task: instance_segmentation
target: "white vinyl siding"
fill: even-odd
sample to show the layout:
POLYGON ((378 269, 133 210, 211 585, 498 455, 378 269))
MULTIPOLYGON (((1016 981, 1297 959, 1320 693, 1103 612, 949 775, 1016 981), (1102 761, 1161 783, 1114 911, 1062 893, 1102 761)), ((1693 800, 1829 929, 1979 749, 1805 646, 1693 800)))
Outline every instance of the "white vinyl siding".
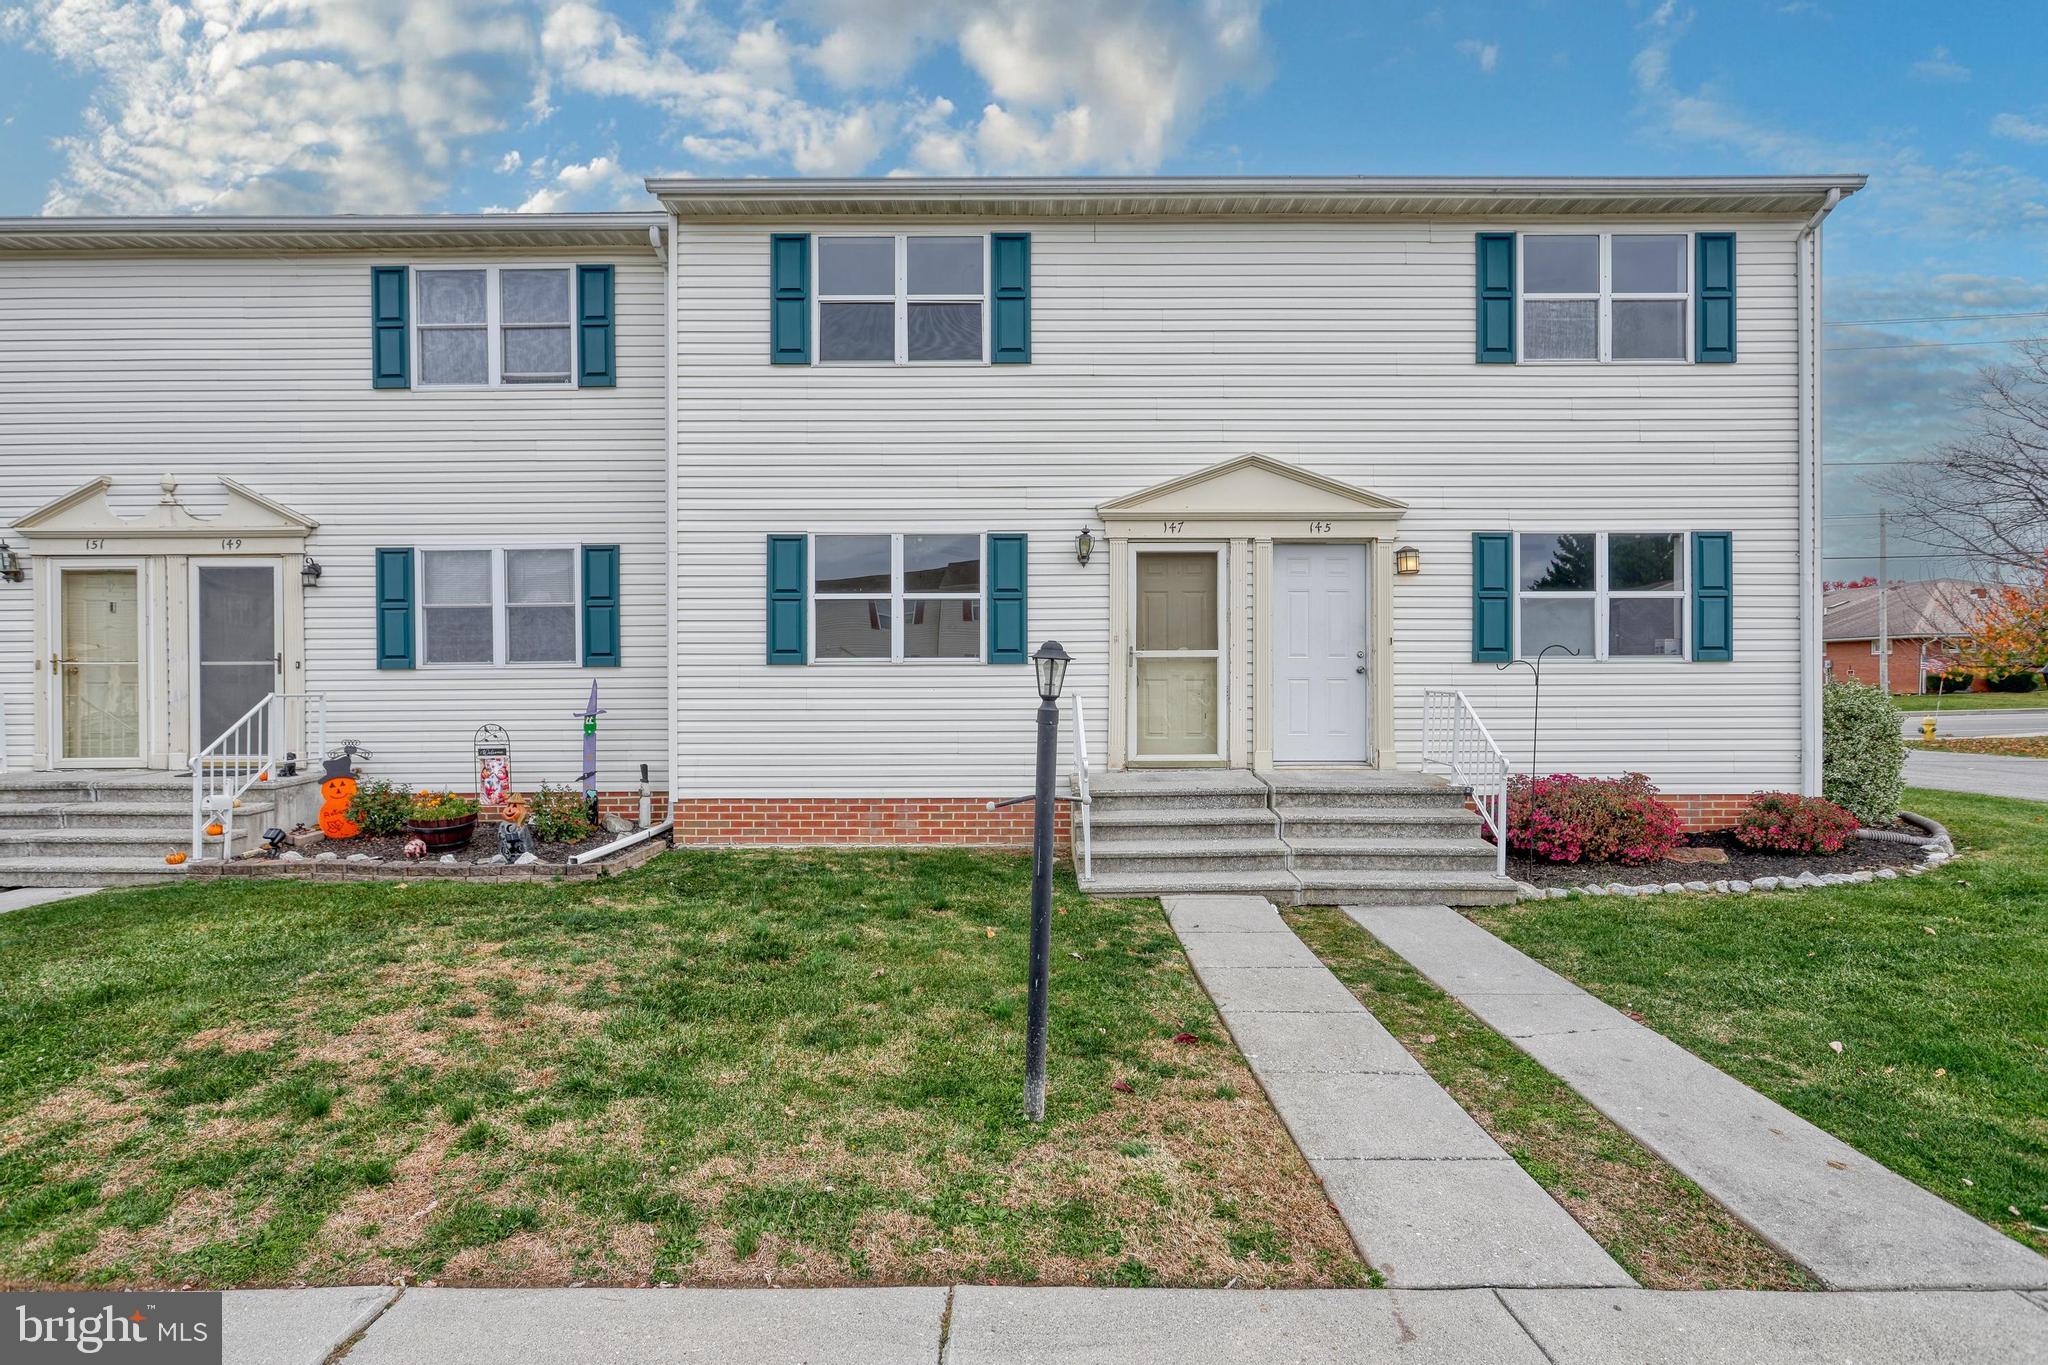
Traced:
MULTIPOLYGON (((1110 219, 1031 222, 1033 365, 960 370, 767 367, 767 223, 681 222, 677 242, 678 789, 687 796, 1002 796, 1030 790, 1035 696, 1029 670, 907 661, 884 670, 766 667, 760 553, 767 533, 883 532, 966 525, 1031 534, 1029 641, 1059 640, 1075 658, 1066 688, 1085 705, 1096 763, 1107 751, 1109 593, 1110 544, 1080 567, 1071 543, 1106 500, 1256 451, 1409 503, 1395 541, 1421 550, 1422 574, 1392 582, 1396 762, 1412 767, 1419 755, 1423 688, 1463 688, 1516 763, 1527 763, 1531 694, 1527 670, 1471 663, 1471 533, 1482 530, 1709 528, 1734 532, 1735 660, 1709 667, 1630 657, 1546 675, 1541 746, 1545 765, 1604 775, 1643 769, 1670 792, 1739 792, 1799 785, 1795 220, 1687 221, 1162 221, 1110 219), (1474 232, 1501 230, 1660 232, 1738 229, 1742 365, 1473 365, 1474 232)), ((860 233, 932 230, 930 222, 877 221, 860 233)), ((1061 769, 1072 762, 1071 712, 1061 720, 1061 769)), ((976 232, 1027 225, 975 220, 976 232)))
MULTIPOLYGON (((283 591, 304 596, 306 656, 285 661, 291 689, 326 693, 329 737, 356 738, 375 754, 365 771, 394 780, 462 787, 473 783, 472 735, 486 721, 511 732, 513 780, 523 788, 582 772, 579 712, 595 679, 600 686, 599 786, 630 790, 647 762, 657 789, 666 785, 667 687, 663 271, 651 255, 581 248, 538 258, 533 252, 399 257, 412 266, 616 264, 617 389, 550 386, 379 391, 370 388, 370 266, 393 261, 368 252, 0 257, 0 526, 102 473, 113 478, 116 510, 139 518, 155 504, 166 471, 197 514, 217 514, 221 473, 321 523, 306 546, 325 571, 315 588, 288 576, 283 591), (377 670, 373 568, 378 547, 490 548, 589 544, 620 545, 622 667, 585 670, 552 664, 377 670)), ((32 583, 0 585, 0 694, 10 771, 32 766, 32 583)))

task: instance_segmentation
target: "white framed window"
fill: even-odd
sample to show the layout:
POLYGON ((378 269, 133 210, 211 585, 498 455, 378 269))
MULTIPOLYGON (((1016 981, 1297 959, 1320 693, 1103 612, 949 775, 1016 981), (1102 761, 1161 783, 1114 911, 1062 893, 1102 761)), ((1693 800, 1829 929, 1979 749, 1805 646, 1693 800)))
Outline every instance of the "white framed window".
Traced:
POLYGON ((540 665, 576 665, 580 663, 579 555, 575 547, 515 546, 492 548, 424 548, 417 550, 420 591, 419 652, 421 667, 452 666, 490 667, 540 665))
POLYGON ((1518 233, 1520 295, 1518 301, 1519 355, 1525 362, 1687 362, 1691 361, 1692 237, 1687 233, 1602 233, 1561 231, 1518 233))
POLYGON ((856 660, 945 660, 975 662, 983 657, 983 609, 984 540, 980 532, 819 534, 812 536, 811 632, 813 660, 822 662, 856 660))
POLYGON ((1686 563, 1687 535, 1678 532, 1521 532, 1516 537, 1517 639, 1521 658, 1537 659, 1546 647, 1562 644, 1572 657, 1589 658, 1687 658, 1686 563))
POLYGON ((574 383, 576 332, 573 322, 573 267, 552 265, 424 266, 414 269, 414 374, 418 388, 517 386, 568 387, 574 383))
POLYGON ((816 364, 924 365, 987 364, 988 240, 985 233, 936 233, 818 235, 813 238, 815 293, 813 328, 816 364))

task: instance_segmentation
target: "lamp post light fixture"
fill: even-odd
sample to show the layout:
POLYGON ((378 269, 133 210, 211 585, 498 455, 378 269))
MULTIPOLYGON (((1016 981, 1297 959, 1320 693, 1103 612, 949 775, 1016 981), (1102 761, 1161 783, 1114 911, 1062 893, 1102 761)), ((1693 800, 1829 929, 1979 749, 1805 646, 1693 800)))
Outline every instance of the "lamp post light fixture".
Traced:
POLYGON ((1075 552, 1078 564, 1084 567, 1090 562, 1095 546, 1094 536, 1086 523, 1074 539, 1075 552))
POLYGON ((1027 1012, 1026 1111, 1029 1121, 1043 1121, 1045 1105, 1045 1078, 1055 800, 1053 788, 1058 736, 1058 703, 1070 658, 1059 642, 1047 639, 1033 656, 1040 702, 1037 719, 1029 986, 1027 1012))
POLYGON ((1402 576, 1414 576, 1420 574, 1421 562, 1419 550, 1411 545, 1405 545, 1394 551, 1394 566, 1396 574, 1402 576))
POLYGON ((310 588, 317 586, 322 576, 323 570, 321 564, 310 556, 304 556, 302 560, 301 577, 303 586, 310 588))

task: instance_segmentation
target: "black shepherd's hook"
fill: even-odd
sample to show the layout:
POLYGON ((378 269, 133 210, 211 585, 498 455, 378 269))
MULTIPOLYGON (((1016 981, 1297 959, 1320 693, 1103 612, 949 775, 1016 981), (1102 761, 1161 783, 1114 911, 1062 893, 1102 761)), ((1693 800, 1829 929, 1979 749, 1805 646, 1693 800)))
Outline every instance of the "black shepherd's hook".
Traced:
POLYGON ((1496 666, 1499 672, 1517 665, 1530 667, 1534 678, 1534 699, 1532 709, 1532 730, 1530 776, 1533 781, 1538 775, 1537 756, 1540 733, 1540 700, 1542 665, 1548 654, 1554 650, 1563 650, 1569 657, 1579 657, 1579 651, 1561 643, 1554 643, 1544 647, 1533 662, 1525 658, 1517 658, 1496 666))

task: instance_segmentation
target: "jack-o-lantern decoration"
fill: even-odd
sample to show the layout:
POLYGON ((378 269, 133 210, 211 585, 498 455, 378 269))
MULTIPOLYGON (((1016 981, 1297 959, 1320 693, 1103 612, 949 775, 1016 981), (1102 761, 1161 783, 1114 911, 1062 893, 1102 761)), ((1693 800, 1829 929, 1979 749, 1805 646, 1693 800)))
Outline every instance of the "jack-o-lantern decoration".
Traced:
POLYGON ((322 833, 329 839, 344 840, 356 837, 360 832, 360 826, 349 818, 348 812, 359 785, 351 766, 354 751, 346 747, 340 755, 324 760, 324 775, 321 785, 322 801, 317 822, 322 833))

